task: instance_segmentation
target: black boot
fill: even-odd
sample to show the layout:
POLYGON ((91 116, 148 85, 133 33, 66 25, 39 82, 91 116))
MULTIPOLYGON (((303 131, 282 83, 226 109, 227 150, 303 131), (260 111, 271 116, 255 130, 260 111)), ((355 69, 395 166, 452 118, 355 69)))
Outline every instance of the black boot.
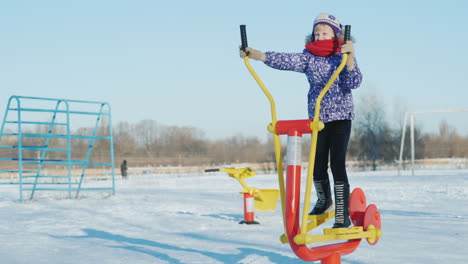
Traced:
POLYGON ((336 182, 335 185, 335 223, 332 228, 347 228, 351 225, 351 221, 349 217, 349 197, 350 195, 349 184, 342 182, 336 182))
POLYGON ((330 184, 328 179, 324 180, 316 181, 314 181, 314 185, 316 190, 318 199, 314 207, 310 213, 308 214, 311 215, 320 215, 324 213, 328 210, 333 206, 333 202, 331 197, 331 193, 330 184))

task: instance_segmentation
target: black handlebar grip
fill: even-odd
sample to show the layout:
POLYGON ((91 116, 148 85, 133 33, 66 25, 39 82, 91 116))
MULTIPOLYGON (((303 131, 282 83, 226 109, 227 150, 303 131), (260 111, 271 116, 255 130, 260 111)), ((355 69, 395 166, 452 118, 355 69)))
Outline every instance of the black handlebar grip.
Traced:
POLYGON ((221 170, 219 169, 209 169, 205 170, 205 172, 217 172, 221 170))
POLYGON ((351 26, 349 25, 345 25, 344 39, 344 43, 345 43, 349 40, 351 39, 350 34, 351 30, 351 26))
POLYGON ((240 25, 241 40, 242 50, 245 51, 245 50, 248 46, 247 42, 246 25, 240 25))

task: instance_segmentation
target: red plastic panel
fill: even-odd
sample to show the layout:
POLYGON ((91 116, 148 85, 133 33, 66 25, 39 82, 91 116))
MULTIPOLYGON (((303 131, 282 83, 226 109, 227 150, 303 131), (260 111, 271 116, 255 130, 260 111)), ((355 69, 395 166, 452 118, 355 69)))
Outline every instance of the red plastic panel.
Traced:
POLYGON ((279 135, 283 135, 286 134, 290 135, 291 131, 295 131, 295 132, 300 134, 296 136, 300 136, 303 134, 310 134, 311 132, 310 123, 311 125, 312 120, 308 119, 304 119, 306 120, 293 120, 277 121, 276 126, 276 131, 279 135))
MULTIPOLYGON (((363 226, 365 231, 367 230, 368 226, 372 224, 375 228, 380 229, 381 229, 381 223, 380 212, 378 212, 377 207, 375 204, 370 204, 367 208, 365 212, 363 226)), ((369 243, 369 244, 374 245, 378 242, 379 239, 376 239, 373 243, 369 243)))
POLYGON ((363 190, 359 188, 355 188, 351 194, 350 199, 349 205, 350 217, 355 227, 356 226, 363 226, 364 216, 364 214, 366 210, 366 198, 364 193, 363 190))

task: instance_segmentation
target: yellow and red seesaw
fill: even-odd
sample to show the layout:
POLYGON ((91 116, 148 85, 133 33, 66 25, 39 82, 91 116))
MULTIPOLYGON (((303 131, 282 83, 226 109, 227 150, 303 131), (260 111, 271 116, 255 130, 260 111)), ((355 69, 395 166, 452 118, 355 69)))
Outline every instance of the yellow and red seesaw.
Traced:
MULTIPOLYGON (((341 256, 349 254, 356 250, 364 237, 370 245, 375 245, 382 235, 380 213, 374 204, 366 205, 366 198, 364 192, 359 188, 355 188, 350 195, 349 210, 354 227, 350 228, 337 228, 323 229, 323 235, 313 235, 307 233, 334 217, 334 212, 313 216, 308 216, 313 177, 314 165, 318 133, 324 128, 324 124, 319 119, 321 101, 346 64, 349 54, 342 54, 342 61, 320 93, 317 99, 314 119, 277 121, 275 103, 272 96, 251 66, 248 55, 244 57, 245 65, 269 100, 270 104, 272 121, 268 126, 268 130, 273 134, 276 162, 278 170, 278 178, 285 232, 280 238, 281 243, 289 243, 292 249, 299 258, 305 261, 319 261, 323 264, 341 264, 341 256), (302 134, 312 134, 309 161, 301 223, 299 223, 300 213, 301 153, 302 134), (288 135, 287 151, 286 188, 284 182, 280 143, 280 135, 288 135), (309 247, 306 245, 318 242, 340 241, 347 240, 342 242, 313 247, 309 247)), ((242 49, 248 48, 245 24, 240 26, 241 33, 242 49)), ((350 27, 348 24, 345 28, 345 42, 350 39, 350 27)))

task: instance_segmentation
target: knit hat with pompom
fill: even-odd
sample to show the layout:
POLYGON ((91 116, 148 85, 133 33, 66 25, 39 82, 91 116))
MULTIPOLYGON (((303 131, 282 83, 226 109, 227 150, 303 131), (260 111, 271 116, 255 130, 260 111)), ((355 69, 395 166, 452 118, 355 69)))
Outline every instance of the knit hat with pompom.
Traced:
POLYGON ((315 26, 319 24, 324 24, 328 25, 334 30, 335 34, 335 36, 338 36, 340 34, 342 26, 337 18, 330 14, 322 13, 318 15, 314 22, 314 24, 313 28, 315 29, 315 26))

